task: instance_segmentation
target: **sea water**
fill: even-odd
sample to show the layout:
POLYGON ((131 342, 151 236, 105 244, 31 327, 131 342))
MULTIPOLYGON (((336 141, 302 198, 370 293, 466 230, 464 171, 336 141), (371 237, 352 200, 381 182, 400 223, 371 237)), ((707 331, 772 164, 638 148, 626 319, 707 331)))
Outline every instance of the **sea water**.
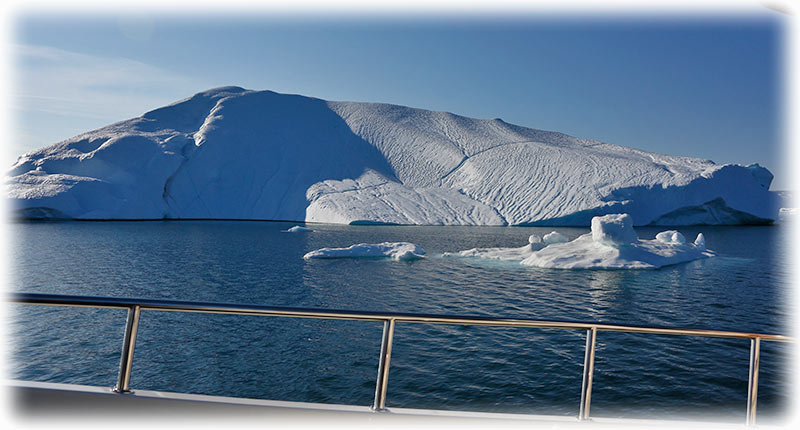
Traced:
MULTIPOLYGON (((10 289, 23 292, 161 299, 337 309, 561 320, 790 334, 789 248, 784 241, 786 226, 678 228, 689 239, 701 231, 717 257, 651 270, 563 270, 530 268, 511 262, 445 257, 440 254, 478 247, 518 247, 526 244, 529 236, 556 230, 574 240, 589 228, 364 226, 309 225, 314 232, 288 233, 289 223, 263 222, 166 221, 162 222, 94 222, 16 223, 10 225, 10 289), (411 261, 368 259, 304 260, 302 255, 317 248, 384 242, 411 241, 427 251, 426 259, 411 261)), ((132 371, 131 388, 291 401, 370 405, 374 395, 382 323, 142 311, 132 371)), ((387 407, 426 408, 577 416, 579 405, 586 332, 577 331, 397 323, 387 392, 387 407)), ((750 341, 602 332, 598 332, 591 416, 745 420, 750 341)), ((11 305, 9 376, 14 379, 108 386, 116 382, 126 311, 11 305)), ((763 341, 758 406, 760 422, 781 417, 787 405, 791 357, 787 346, 763 341)), ((663 228, 636 228, 640 238, 651 239, 663 228)))

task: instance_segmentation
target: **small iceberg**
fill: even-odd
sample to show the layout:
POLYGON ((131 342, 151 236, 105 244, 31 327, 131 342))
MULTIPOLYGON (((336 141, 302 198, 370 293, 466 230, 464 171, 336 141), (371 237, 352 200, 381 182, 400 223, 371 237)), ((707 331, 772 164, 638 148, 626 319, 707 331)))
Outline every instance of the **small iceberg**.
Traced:
POLYGON ((612 214, 593 218, 591 222, 591 233, 585 234, 570 242, 552 244, 534 252, 520 263, 524 265, 546 268, 575 269, 653 269, 668 265, 676 264, 713 256, 714 252, 706 250, 704 237, 701 232, 693 243, 688 243, 682 233, 672 230, 657 233, 655 240, 640 240, 634 230, 631 216, 627 214, 612 214))
POLYGON ((312 251, 304 255, 303 259, 321 258, 325 259, 336 258, 389 258, 395 260, 402 260, 406 261, 424 258, 425 252, 422 248, 414 244, 406 242, 384 242, 377 244, 358 244, 345 248, 324 248, 312 251))
POLYGON ((797 218, 798 214, 800 214, 800 209, 796 208, 787 208, 783 207, 779 209, 778 219, 782 221, 789 220, 793 220, 797 218))
POLYGON ((312 229, 300 226, 294 226, 285 231, 290 232, 310 232, 314 231, 312 229))
POLYGON ((531 256, 534 252, 542 249, 551 244, 567 242, 568 238, 564 235, 555 231, 553 231, 541 237, 535 234, 531 235, 528 239, 528 244, 524 246, 516 248, 474 248, 454 253, 446 252, 442 256, 449 257, 469 257, 510 261, 521 261, 531 256))

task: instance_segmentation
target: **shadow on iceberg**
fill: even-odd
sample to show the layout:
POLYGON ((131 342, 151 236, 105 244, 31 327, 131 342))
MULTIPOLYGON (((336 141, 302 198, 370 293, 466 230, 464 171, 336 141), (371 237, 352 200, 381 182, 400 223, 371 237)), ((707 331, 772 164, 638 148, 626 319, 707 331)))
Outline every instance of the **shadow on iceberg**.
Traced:
POLYGON ((353 132, 342 118, 330 109, 324 100, 294 95, 285 95, 267 91, 250 91, 235 87, 226 87, 201 93, 175 104, 149 112, 140 117, 87 133, 21 157, 9 173, 9 205, 16 215, 26 218, 121 219, 231 219, 304 220, 307 206, 306 190, 323 180, 356 178, 368 171, 374 171, 391 180, 396 180, 393 171, 379 150, 353 132))

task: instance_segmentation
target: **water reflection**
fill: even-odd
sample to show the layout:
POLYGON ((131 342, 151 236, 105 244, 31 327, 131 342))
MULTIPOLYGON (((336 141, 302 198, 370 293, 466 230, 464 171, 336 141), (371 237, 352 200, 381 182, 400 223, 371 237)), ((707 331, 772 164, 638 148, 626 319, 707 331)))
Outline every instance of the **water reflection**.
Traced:
POLYGON ((609 312, 615 309, 626 309, 630 304, 630 296, 625 296, 623 284, 623 279, 624 273, 617 271, 592 271, 588 275, 588 284, 586 290, 588 296, 586 312, 589 320, 596 321, 609 321, 609 312), (618 302, 623 299, 622 303, 618 302))

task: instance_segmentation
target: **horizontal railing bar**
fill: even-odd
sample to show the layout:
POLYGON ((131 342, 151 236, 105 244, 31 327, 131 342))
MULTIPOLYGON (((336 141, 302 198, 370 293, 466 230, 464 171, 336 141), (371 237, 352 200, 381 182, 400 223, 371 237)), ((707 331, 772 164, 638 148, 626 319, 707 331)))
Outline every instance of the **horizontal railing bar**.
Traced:
POLYGON ((179 301, 169 300, 120 298, 30 293, 8 293, 7 302, 22 304, 125 309, 137 306, 144 310, 246 315, 257 316, 269 316, 348 320, 384 321, 393 318, 396 322, 419 323, 542 328, 547 329, 563 329, 586 330, 594 328, 599 331, 677 335, 704 337, 761 339, 767 341, 794 342, 794 338, 780 335, 700 329, 604 324, 592 322, 566 321, 551 321, 522 318, 502 318, 479 316, 450 316, 425 314, 338 310, 216 303, 179 301))

